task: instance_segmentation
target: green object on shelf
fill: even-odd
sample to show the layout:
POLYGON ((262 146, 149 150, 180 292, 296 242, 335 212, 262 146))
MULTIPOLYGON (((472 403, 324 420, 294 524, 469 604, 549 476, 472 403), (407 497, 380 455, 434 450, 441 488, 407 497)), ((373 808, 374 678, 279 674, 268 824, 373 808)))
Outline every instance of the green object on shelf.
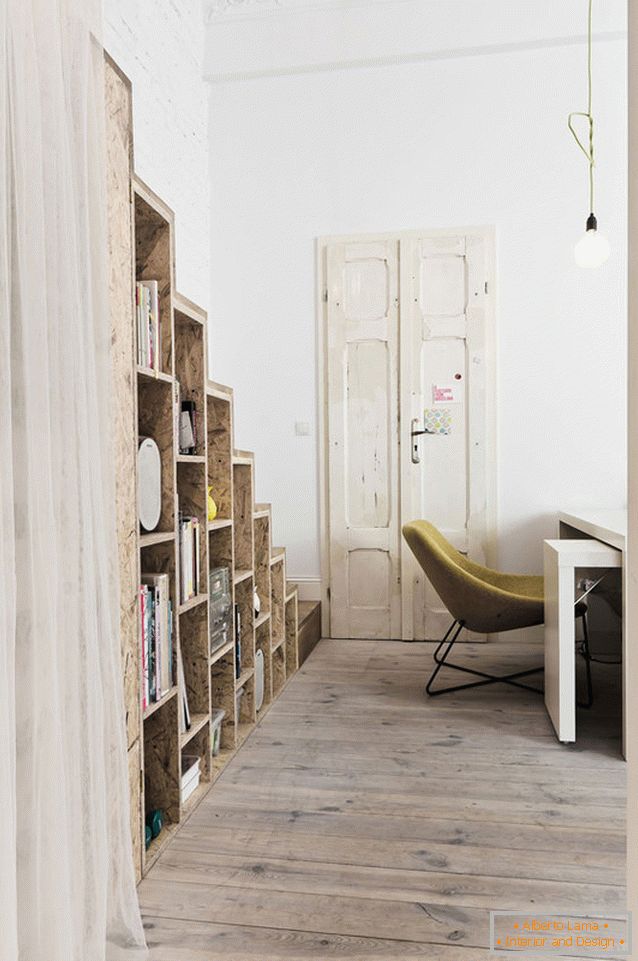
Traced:
POLYGON ((145 848, 147 851, 150 846, 152 839, 152 831, 150 825, 146 824, 145 827, 145 848))
POLYGON ((163 814, 161 810, 152 810, 147 817, 147 827, 151 829, 151 834, 153 839, 157 838, 163 827, 163 814))

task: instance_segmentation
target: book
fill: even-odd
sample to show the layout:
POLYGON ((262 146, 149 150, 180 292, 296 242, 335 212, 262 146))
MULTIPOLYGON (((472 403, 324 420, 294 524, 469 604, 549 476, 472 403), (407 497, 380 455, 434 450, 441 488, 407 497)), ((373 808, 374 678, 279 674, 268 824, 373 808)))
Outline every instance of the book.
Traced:
POLYGON ((135 295, 138 359, 138 364, 143 367, 159 370, 161 365, 160 318, 159 293, 157 280, 145 280, 136 282, 135 295))
POLYGON ((145 598, 146 602, 145 604, 146 626, 145 632, 146 636, 146 645, 149 668, 149 701, 153 702, 157 700, 156 666, 155 659, 154 617, 153 602, 153 596, 151 591, 147 588, 145 598))
POLYGON ((196 594, 198 590, 198 586, 200 582, 200 527, 199 518, 196 516, 192 518, 192 522, 194 534, 193 553, 193 593, 196 594))
POLYGON ((173 685, 174 674, 173 667, 173 607, 171 599, 169 597, 168 604, 168 665, 170 684, 171 688, 173 685))
POLYGON ((181 404, 179 445, 181 453, 188 454, 195 454, 198 442, 198 416, 195 402, 191 400, 182 400, 181 404))
POLYGON ((180 650, 178 665, 178 679, 179 695, 181 703, 181 709, 179 713, 180 730, 181 734, 187 732, 191 726, 191 718, 185 679, 182 655, 180 650))
MULTIPOLYGON (((195 451, 195 441, 191 417, 188 411, 182 410, 179 421, 179 445, 180 453, 185 454, 193 454, 195 451)), ((183 401, 182 407, 185 405, 183 401)))
POLYGON ((179 447, 180 422, 181 412, 181 387, 179 381, 175 380, 173 386, 173 405, 174 425, 173 429, 174 433, 174 437, 179 447))
POLYGON ((157 700, 162 697, 172 688, 172 611, 169 593, 170 589, 169 575, 165 572, 156 574, 144 574, 141 582, 152 590, 154 618, 153 631, 155 670, 157 682, 157 700))
POLYGON ((179 529, 180 569, 180 599, 183 604, 198 593, 198 587, 200 580, 200 573, 201 525, 197 516, 188 516, 180 515, 179 529))
POLYGON ((141 577, 140 599, 142 679, 142 701, 144 709, 151 703, 159 700, 168 693, 173 685, 173 617, 170 596, 170 582, 168 573, 146 574, 141 577))
POLYGON ((239 678, 241 671, 241 613, 239 605, 235 603, 235 670, 236 678, 239 678))
POLYGON ((139 593, 140 601, 141 643, 142 683, 142 708, 145 709, 149 706, 149 670, 146 631, 146 602, 147 588, 142 586, 139 593))

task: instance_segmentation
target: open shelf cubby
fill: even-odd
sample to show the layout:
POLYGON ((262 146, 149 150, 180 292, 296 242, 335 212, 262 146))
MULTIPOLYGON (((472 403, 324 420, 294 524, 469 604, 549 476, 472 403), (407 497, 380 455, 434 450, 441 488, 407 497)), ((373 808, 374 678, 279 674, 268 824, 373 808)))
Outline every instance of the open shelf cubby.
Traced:
POLYGON ((273 649, 285 640, 285 567, 283 559, 278 559, 270 566, 271 578, 271 637, 273 649))
POLYGON ((257 649, 264 657, 264 696, 259 719, 280 692, 296 665, 296 594, 286 590, 285 552, 272 549, 270 506, 254 504, 255 470, 253 454, 235 449, 233 426, 233 390, 210 380, 207 366, 207 313, 175 290, 174 213, 133 172, 132 97, 130 83, 107 57, 106 80, 108 129, 108 228, 111 265, 111 333, 114 376, 114 447, 117 460, 118 553, 122 604, 120 621, 130 780, 133 856, 138 880, 147 872, 185 819, 189 817, 256 724, 257 649), (157 699, 144 704, 141 599, 142 577, 168 573, 171 668, 157 699), (137 449, 142 437, 151 437, 159 447, 161 467, 161 511, 154 530, 140 530, 137 505, 137 449), (209 596, 209 571, 223 567, 228 573, 231 615, 226 631, 211 648, 211 602, 209 596), (181 596, 182 556, 180 518, 196 517, 199 534, 198 572, 186 596, 181 596), (137 282, 144 282, 158 297, 157 319, 145 327, 136 310, 137 282), (180 450, 180 412, 184 400, 194 414, 194 443, 180 450), (141 364, 138 341, 152 326, 154 350, 148 364, 141 364), (241 660, 237 674, 234 611, 236 604, 241 616, 241 660), (199 781, 187 798, 181 780, 197 763, 199 781), (153 814, 155 834, 146 848, 144 827, 153 814), (216 515, 209 520, 208 488, 216 506, 216 515), (190 725, 185 724, 184 694, 188 702, 190 725), (223 712, 219 742, 214 739, 223 712), (255 614, 255 590, 260 602, 255 614))
POLYGON ((134 194, 135 277, 136 281, 157 281, 159 301, 160 355, 154 370, 172 377, 173 371, 173 316, 171 300, 173 269, 173 258, 172 237, 173 216, 169 209, 138 180, 134 194))
POLYGON ((208 483, 217 508, 216 521, 227 520, 233 517, 232 503, 233 491, 232 468, 233 445, 232 428, 232 391, 225 396, 217 390, 209 387, 207 394, 207 403, 208 483))
POLYGON ((256 650, 261 651, 263 657, 264 669, 264 694, 262 706, 259 713, 263 712, 264 708, 268 707, 272 700, 272 664, 271 647, 270 624, 270 616, 266 615, 255 622, 255 638, 256 650))
POLYGON ((235 584, 234 594, 235 608, 240 617, 240 629, 241 655, 239 667, 240 676, 247 670, 254 670, 255 662, 255 646, 253 586, 253 577, 251 575, 235 584))

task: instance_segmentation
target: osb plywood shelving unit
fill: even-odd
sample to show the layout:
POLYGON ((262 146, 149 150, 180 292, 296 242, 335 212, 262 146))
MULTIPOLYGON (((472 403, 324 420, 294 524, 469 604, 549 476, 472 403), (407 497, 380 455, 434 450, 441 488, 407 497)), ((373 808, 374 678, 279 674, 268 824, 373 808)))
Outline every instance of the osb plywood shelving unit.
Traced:
POLYGON ((106 64, 109 226, 114 416, 113 443, 117 466, 118 537, 121 598, 121 629, 132 810, 131 821, 137 878, 143 877, 182 822, 191 814, 299 665, 297 595, 286 582, 285 551, 272 547, 270 506, 254 504, 254 455, 234 448, 232 390, 207 379, 206 313, 176 292, 174 278, 174 217, 168 207, 133 174, 130 83, 107 56, 106 64), (175 683, 161 699, 142 709, 141 656, 141 624, 138 593, 143 572, 168 572, 174 621, 173 644, 173 680, 178 678, 177 663, 181 652, 192 723, 186 732, 180 730, 181 692, 175 683), (151 533, 141 533, 137 519, 136 454, 140 436, 153 437, 160 450, 162 473, 162 504, 159 526, 151 533), (208 571, 217 567, 229 568, 233 601, 241 615, 241 664, 235 664, 234 624, 227 643, 210 653, 208 571), (134 301, 135 280, 158 280, 162 353, 155 370, 138 366, 134 301), (198 516, 201 531, 201 574, 194 598, 179 603, 179 510, 198 516), (180 454, 176 432, 176 384, 184 395, 195 401, 202 429, 194 455, 180 454), (184 754, 200 758, 201 782, 194 794, 182 804, 180 786, 184 754), (161 809, 166 825, 146 851, 144 841, 146 812, 161 809), (264 653, 264 702, 258 714, 255 697, 255 659, 258 649, 264 653), (219 708, 224 709, 220 752, 213 757, 211 715, 219 708), (207 486, 211 485, 219 511, 215 520, 207 522, 207 486), (259 616, 254 616, 253 589, 262 601, 259 616), (236 693, 244 688, 238 705, 236 693))

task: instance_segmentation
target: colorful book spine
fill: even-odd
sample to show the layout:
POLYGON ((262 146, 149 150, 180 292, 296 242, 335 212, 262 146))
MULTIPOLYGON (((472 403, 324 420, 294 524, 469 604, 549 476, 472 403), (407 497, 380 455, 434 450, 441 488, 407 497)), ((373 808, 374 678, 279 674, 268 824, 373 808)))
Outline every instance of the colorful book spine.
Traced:
POLYGON ((146 635, 146 598, 147 590, 144 586, 140 588, 140 609, 141 631, 141 649, 142 671, 142 706, 144 710, 149 706, 149 670, 146 635))
POLYGON ((161 365, 160 316, 158 282, 154 280, 145 280, 136 282, 135 296, 138 356, 138 364, 143 367, 159 370, 161 365))
POLYGON ((154 628, 154 644, 155 666, 156 688, 156 700, 160 700, 163 695, 167 692, 162 683, 163 674, 162 653, 162 611, 160 603, 160 590, 156 583, 153 590, 154 628))
POLYGON ((143 583, 140 590, 141 642, 142 648, 141 652, 143 671, 143 706, 147 707, 149 703, 160 700, 173 687, 173 613, 170 598, 170 582, 168 573, 144 574, 142 578, 143 583))

